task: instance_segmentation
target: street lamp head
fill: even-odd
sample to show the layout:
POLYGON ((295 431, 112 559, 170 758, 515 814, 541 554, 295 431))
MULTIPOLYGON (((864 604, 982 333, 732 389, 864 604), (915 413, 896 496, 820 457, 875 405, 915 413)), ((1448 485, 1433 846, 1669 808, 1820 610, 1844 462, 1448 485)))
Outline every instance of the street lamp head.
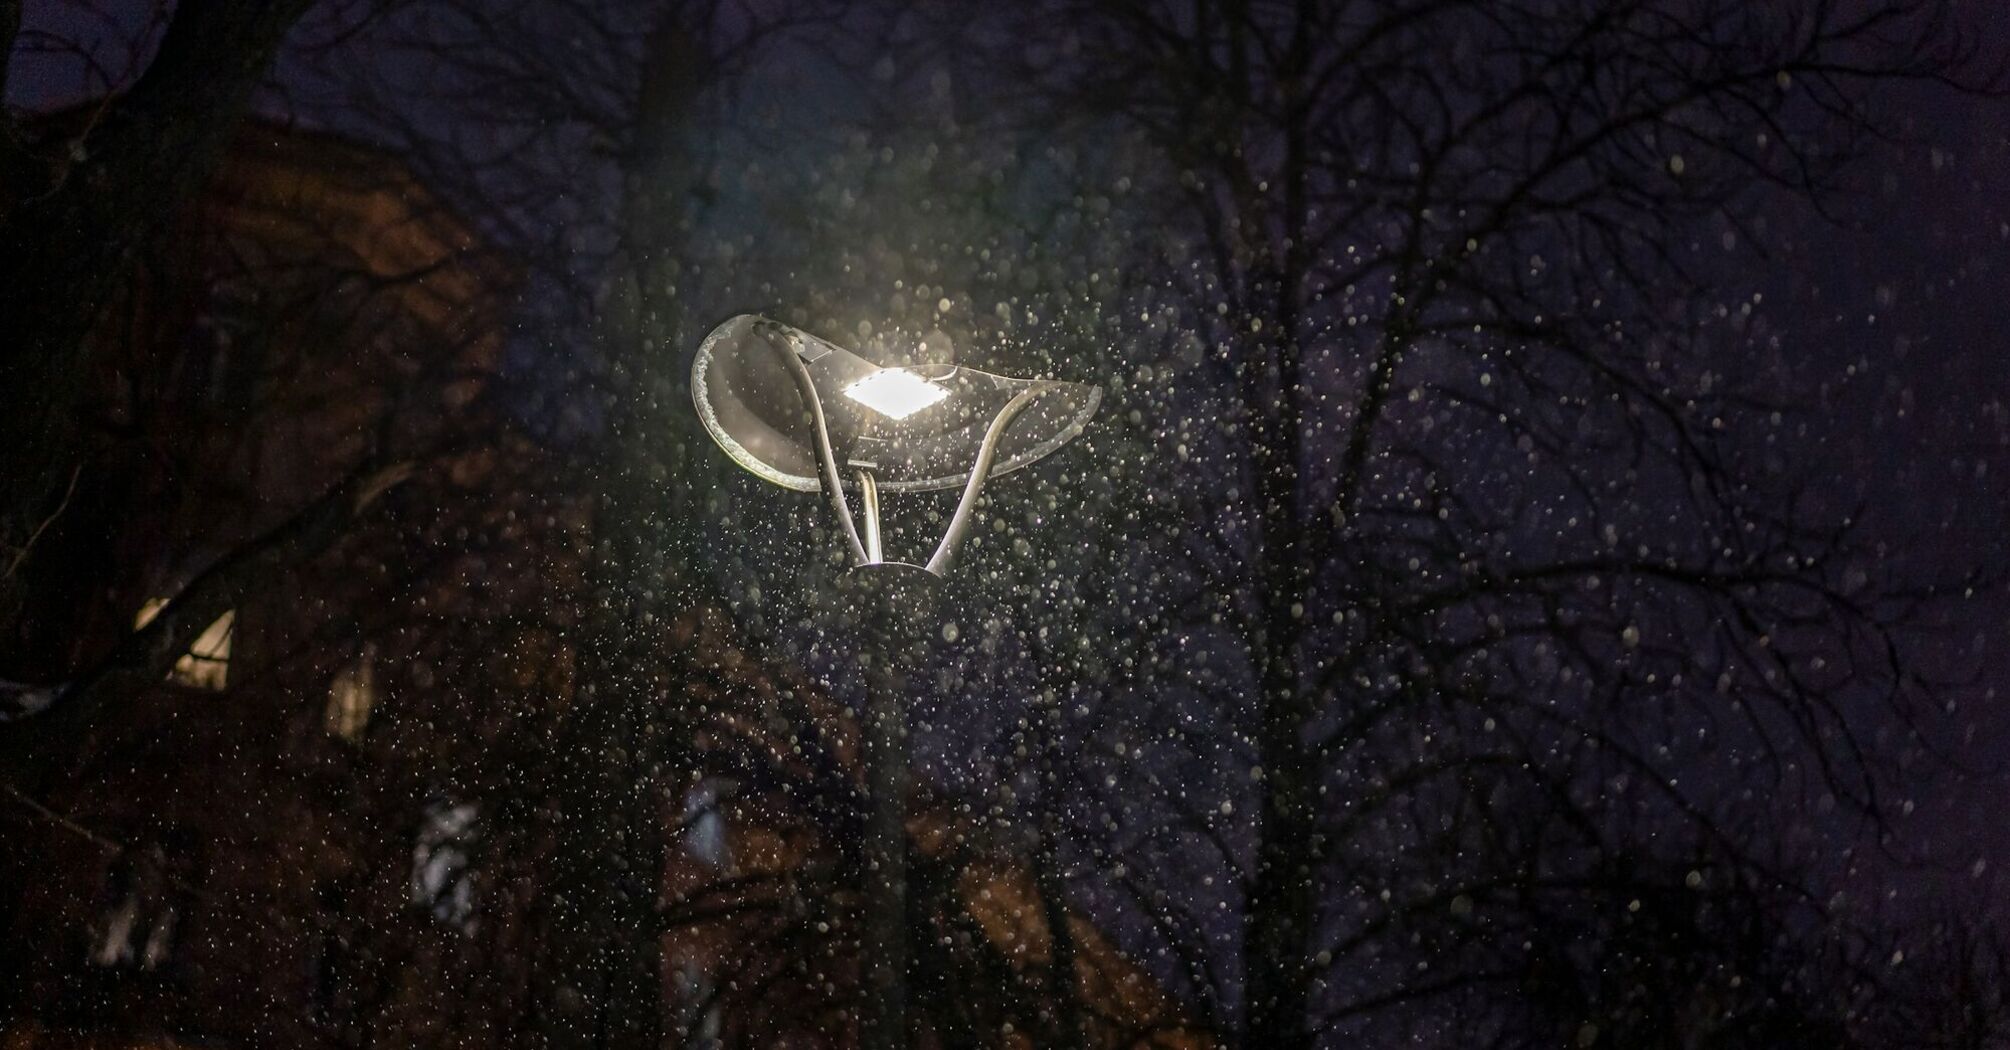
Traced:
POLYGON ((991 474, 1000 475, 1025 467, 1060 448, 1081 432, 1100 401, 1100 388, 1084 384, 1011 378, 956 365, 926 363, 888 369, 810 333, 755 315, 739 315, 723 323, 704 340, 693 366, 692 387, 697 410, 711 437, 742 467, 770 482, 802 492, 821 488, 814 412, 794 367, 800 363, 818 400, 841 474, 863 467, 872 470, 882 491, 905 492, 947 489, 965 485, 990 422, 1017 394, 1036 388, 1039 392, 1001 437, 991 474))
POLYGON ((696 409, 709 434, 737 464, 769 482, 800 491, 824 490, 838 510, 859 565, 878 564, 878 492, 916 492, 964 487, 965 496, 929 570, 940 574, 959 540, 978 491, 988 476, 1009 473, 1040 460, 1080 434, 1100 402, 1101 388, 1089 384, 1011 378, 948 363, 885 367, 809 333, 763 317, 740 314, 707 335, 693 364, 692 387, 696 409), (859 541, 844 495, 849 487, 865 502, 866 537, 859 541))

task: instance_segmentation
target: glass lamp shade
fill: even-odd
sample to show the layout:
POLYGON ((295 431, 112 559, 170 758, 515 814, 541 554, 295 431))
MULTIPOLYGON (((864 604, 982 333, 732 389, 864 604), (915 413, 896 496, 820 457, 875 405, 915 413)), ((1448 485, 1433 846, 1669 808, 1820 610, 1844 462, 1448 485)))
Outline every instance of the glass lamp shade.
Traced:
POLYGON ((1015 397, 1031 389, 1039 391, 1000 435, 990 474, 1003 474, 1031 465, 1079 435, 1100 402, 1101 388, 1088 384, 1011 378, 956 365, 924 364, 888 369, 807 332, 752 314, 737 316, 718 326, 702 343, 693 366, 692 389, 698 415, 714 440, 742 467, 772 483, 804 492, 820 489, 814 417, 791 357, 801 364, 819 401, 838 466, 871 471, 880 488, 894 493, 958 488, 967 482, 989 427, 1015 397))

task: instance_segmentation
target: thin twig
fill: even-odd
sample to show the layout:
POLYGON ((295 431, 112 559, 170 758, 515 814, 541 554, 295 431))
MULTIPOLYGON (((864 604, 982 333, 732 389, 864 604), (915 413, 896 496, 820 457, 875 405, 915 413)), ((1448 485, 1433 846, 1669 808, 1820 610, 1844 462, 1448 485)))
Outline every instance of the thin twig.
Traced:
POLYGON ((113 853, 123 853, 127 847, 92 830, 49 808, 10 783, 0 783, 0 788, 43 818, 113 853))
POLYGON ((64 494, 58 505, 32 532, 22 546, 18 548, 5 573, 0 575, 0 581, 11 579, 47 528, 65 511, 73 495, 83 464, 78 464, 73 470, 64 494))

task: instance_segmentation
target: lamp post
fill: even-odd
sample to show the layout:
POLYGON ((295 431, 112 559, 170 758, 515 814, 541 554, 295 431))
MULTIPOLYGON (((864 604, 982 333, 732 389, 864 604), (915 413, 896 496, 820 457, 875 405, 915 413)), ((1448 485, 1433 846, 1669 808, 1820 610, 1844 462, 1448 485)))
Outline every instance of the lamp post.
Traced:
POLYGON ((986 481, 1036 462, 1078 436, 1100 402, 1100 388, 1084 384, 1012 378, 945 363, 886 368, 804 331, 753 314, 730 318, 706 337, 693 364, 693 402, 708 432, 728 455, 751 473, 785 488, 825 494, 850 557, 846 576, 871 639, 860 737, 869 806, 863 839, 861 1045, 871 1050, 892 1050, 905 1044, 907 943, 905 798, 908 781, 903 665, 932 611, 938 581, 951 567, 986 481), (886 559, 881 536, 881 494, 960 489, 961 495, 938 545, 924 564, 886 559), (856 494, 862 516, 855 522, 849 494, 856 494))

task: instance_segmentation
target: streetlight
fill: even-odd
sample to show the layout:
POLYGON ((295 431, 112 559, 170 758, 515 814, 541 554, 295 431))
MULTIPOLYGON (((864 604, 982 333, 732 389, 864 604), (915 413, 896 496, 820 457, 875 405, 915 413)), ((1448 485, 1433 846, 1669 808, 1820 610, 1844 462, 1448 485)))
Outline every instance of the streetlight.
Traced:
POLYGON ((988 479, 1032 464, 1078 436, 1100 403, 1099 386, 1012 378, 945 363, 886 368, 807 332, 753 314, 728 319, 705 338, 693 364, 692 391, 697 412, 710 435, 737 464, 769 482, 799 491, 822 491, 836 516, 849 554, 848 581, 860 591, 874 640, 861 738, 869 807, 864 839, 865 876, 861 954, 865 998, 860 1043, 871 1050, 891 1050, 904 1044, 906 1028, 906 842, 904 804, 908 776, 902 677, 892 658, 906 647, 931 604, 935 582, 947 572, 968 530, 978 497, 988 479), (960 488, 963 492, 938 545, 924 564, 886 559, 881 541, 880 494, 960 488), (848 490, 860 499, 863 529, 854 520, 848 490))

